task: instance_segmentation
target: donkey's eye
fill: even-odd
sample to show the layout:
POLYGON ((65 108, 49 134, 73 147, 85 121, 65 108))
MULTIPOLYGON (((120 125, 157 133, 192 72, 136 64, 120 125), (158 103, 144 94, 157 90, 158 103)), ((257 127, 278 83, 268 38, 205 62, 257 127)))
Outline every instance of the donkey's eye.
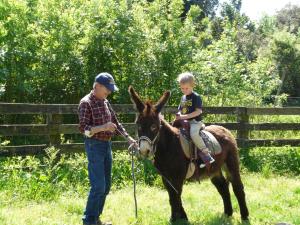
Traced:
POLYGON ((152 132, 155 132, 157 129, 157 125, 156 124, 152 124, 150 128, 152 132))

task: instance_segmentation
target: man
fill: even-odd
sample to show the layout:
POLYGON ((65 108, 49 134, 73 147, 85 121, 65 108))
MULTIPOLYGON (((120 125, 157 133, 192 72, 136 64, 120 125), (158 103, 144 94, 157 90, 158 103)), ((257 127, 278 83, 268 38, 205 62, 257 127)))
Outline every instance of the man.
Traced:
POLYGON ((110 223, 102 223, 99 218, 102 213, 106 197, 109 192, 111 184, 111 170, 112 166, 111 143, 111 138, 114 134, 121 135, 127 138, 130 143, 135 143, 135 140, 130 137, 118 120, 107 99, 108 96, 113 92, 118 90, 118 89, 111 74, 103 72, 96 76, 92 91, 82 99, 79 104, 79 129, 85 136, 85 149, 87 154, 89 179, 91 186, 83 219, 83 225, 97 225, 112 224, 110 223))

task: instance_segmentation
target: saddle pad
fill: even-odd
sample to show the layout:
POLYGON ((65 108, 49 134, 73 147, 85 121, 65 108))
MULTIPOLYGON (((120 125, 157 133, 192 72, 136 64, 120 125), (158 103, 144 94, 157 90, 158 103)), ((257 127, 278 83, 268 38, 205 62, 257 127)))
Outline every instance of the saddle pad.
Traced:
POLYGON ((221 153, 222 150, 220 145, 216 138, 209 132, 204 130, 201 130, 200 133, 199 133, 203 140, 205 144, 208 148, 210 151, 212 155, 216 155, 220 153, 221 153))
POLYGON ((195 166, 194 162, 190 162, 188 168, 186 176, 186 179, 188 179, 193 176, 193 175, 195 171, 195 166))
POLYGON ((183 133, 184 132, 180 132, 179 137, 182 149, 183 149, 184 154, 186 157, 186 158, 190 159, 191 157, 193 146, 193 145, 190 141, 183 133))
MULTIPOLYGON (((216 138, 209 132, 207 131, 201 130, 200 133, 200 135, 203 139, 211 154, 214 155, 221 153, 222 150, 220 145, 216 138)), ((193 154, 193 145, 191 141, 191 140, 186 137, 183 132, 180 132, 179 138, 185 156, 189 159, 190 159, 192 154, 193 154)))

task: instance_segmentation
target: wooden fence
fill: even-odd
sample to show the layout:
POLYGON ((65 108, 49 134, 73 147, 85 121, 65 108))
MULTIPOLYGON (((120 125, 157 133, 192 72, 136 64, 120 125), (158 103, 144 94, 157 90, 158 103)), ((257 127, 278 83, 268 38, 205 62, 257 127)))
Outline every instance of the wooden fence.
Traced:
MULTIPOLYGON (((60 134, 79 134, 78 124, 63 124, 62 119, 64 114, 77 114, 77 109, 78 105, 54 104, 33 104, 11 103, 0 103, 0 115, 13 114, 41 114, 46 115, 47 119, 45 124, 0 124, 0 136, 28 136, 43 135, 48 137, 48 143, 37 145, 7 146, 0 146, 0 156, 27 155, 33 155, 45 152, 44 149, 50 146, 55 146, 60 149, 62 153, 84 152, 84 148, 83 143, 61 144, 60 134)), ((237 134, 236 138, 240 147, 265 146, 282 146, 287 145, 296 146, 300 146, 300 139, 249 139, 249 132, 253 130, 259 131, 272 130, 300 130, 300 123, 250 123, 249 116, 252 115, 300 115, 300 107, 290 108, 257 108, 235 107, 206 107, 204 110, 206 115, 211 114, 220 114, 231 115, 236 118, 236 122, 228 123, 213 123, 225 127, 231 130, 236 130, 237 134)), ((116 113, 125 114, 136 114, 133 105, 119 105, 115 104, 113 107, 116 113)), ((126 149, 128 144, 124 141, 114 141, 112 146, 116 149, 126 149)), ((134 123, 122 123, 128 132, 134 133, 136 128, 134 123)), ((167 107, 164 108, 163 113, 174 113, 177 111, 176 107, 167 107)), ((210 123, 206 123, 208 126, 210 123)))

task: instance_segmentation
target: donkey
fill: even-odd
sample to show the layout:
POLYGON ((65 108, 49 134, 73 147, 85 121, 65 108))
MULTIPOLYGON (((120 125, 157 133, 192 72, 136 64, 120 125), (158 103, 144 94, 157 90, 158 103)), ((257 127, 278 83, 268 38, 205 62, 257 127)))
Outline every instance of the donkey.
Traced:
MULTIPOLYGON (((177 220, 184 220, 188 221, 187 215, 182 205, 181 195, 183 186, 188 168, 189 161, 185 156, 181 147, 179 139, 174 130, 175 128, 159 117, 159 113, 170 97, 170 92, 166 91, 157 103, 153 104, 149 101, 143 102, 131 85, 128 90, 132 100, 135 105, 138 112, 136 123, 138 128, 139 144, 139 154, 143 157, 154 157, 154 165, 162 176, 162 180, 169 196, 169 201, 171 208, 171 216, 170 221, 174 222, 177 220)), ((213 134, 219 142, 222 148, 222 153, 216 156, 214 164, 209 173, 204 169, 199 170, 202 176, 209 177, 221 196, 223 201, 225 215, 232 216, 233 212, 229 189, 229 182, 231 182, 234 193, 238 201, 242 220, 248 220, 249 212, 246 204, 244 188, 241 180, 239 168, 239 162, 237 144, 233 136, 230 131, 220 126, 211 125, 204 128, 213 134), (226 172, 226 179, 223 174, 221 168, 226 172)))

